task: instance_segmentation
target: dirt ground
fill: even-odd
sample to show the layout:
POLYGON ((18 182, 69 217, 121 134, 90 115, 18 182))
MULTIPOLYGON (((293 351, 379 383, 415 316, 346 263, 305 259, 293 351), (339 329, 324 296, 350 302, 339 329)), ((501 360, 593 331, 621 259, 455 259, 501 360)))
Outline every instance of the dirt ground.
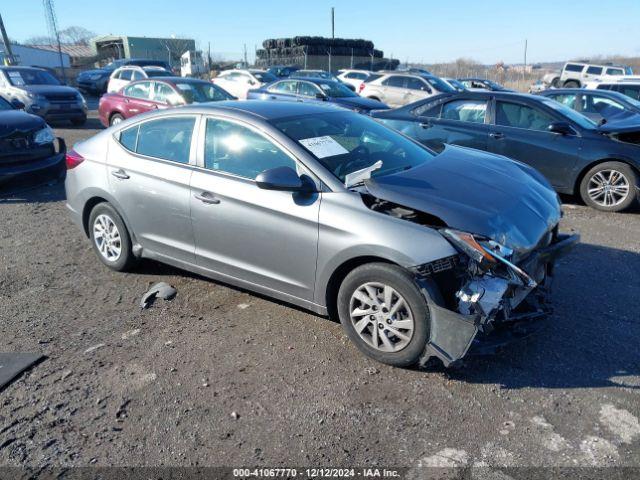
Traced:
MULTIPOLYGON (((413 473, 430 466, 487 466, 493 469, 514 466, 640 466, 640 314, 640 216, 637 212, 605 215, 568 200, 561 229, 582 233, 582 243, 558 266, 554 294, 555 311, 542 332, 493 356, 468 358, 460 369, 396 369, 375 363, 359 353, 349 342, 339 323, 154 262, 144 262, 133 274, 112 273, 95 258, 89 242, 72 223, 65 209, 63 185, 55 184, 0 196, 0 351, 42 352, 47 358, 0 392, 0 465, 28 467, 33 471, 60 466, 366 466, 409 467, 413 473), (152 308, 142 311, 137 303, 150 284, 165 280, 179 290, 175 301, 158 301, 152 308)), ((56 129, 70 145, 100 129, 94 114, 86 129, 56 129)))

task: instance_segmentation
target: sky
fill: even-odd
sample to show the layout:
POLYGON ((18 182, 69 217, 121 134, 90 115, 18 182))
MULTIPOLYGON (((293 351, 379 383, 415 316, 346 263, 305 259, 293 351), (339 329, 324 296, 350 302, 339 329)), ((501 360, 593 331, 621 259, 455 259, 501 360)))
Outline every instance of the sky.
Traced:
MULTIPOLYGON (((206 50, 210 43, 214 57, 240 60, 245 43, 251 60, 255 49, 264 39, 302 35, 331 36, 330 7, 336 7, 336 37, 369 39, 388 56, 413 63, 441 63, 465 57, 490 65, 497 62, 518 63, 523 62, 525 38, 528 42, 528 63, 612 55, 640 56, 640 0, 453 0, 332 0, 246 0, 234 1, 208 0, 110 0, 106 2, 87 0, 54 0, 59 27, 81 26, 99 34, 163 37, 175 36, 194 38, 201 49, 206 50)), ((32 36, 46 35, 46 26, 42 0, 0 0, 0 11, 10 38, 20 41, 32 36)))

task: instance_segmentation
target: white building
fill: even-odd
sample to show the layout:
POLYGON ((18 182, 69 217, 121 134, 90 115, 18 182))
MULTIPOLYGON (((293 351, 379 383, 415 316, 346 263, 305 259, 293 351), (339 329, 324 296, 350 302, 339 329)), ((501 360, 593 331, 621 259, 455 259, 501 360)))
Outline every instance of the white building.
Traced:
MULTIPOLYGON (((54 51, 14 44, 11 47, 13 55, 16 59, 18 65, 25 66, 34 66, 52 68, 60 68, 60 58, 58 52, 54 51)), ((4 65, 6 54, 4 50, 4 45, 0 42, 0 65, 4 65)), ((62 59, 64 67, 68 68, 71 64, 69 55, 63 52, 62 59)))

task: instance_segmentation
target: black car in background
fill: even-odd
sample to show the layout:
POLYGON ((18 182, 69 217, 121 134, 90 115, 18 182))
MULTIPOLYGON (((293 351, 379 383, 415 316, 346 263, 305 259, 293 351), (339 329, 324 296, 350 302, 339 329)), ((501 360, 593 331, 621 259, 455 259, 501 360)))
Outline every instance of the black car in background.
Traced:
POLYGON ((638 122, 640 125, 640 101, 636 100, 616 91, 589 89, 581 89, 551 89, 540 92, 539 95, 555 100, 579 112, 597 122, 616 120, 629 120, 638 122), (631 119, 635 116, 635 120, 631 119))
POLYGON ((35 180, 53 179, 62 177, 65 172, 65 160, 66 148, 63 140, 58 138, 57 142, 52 130, 41 117, 27 113, 18 108, 22 106, 16 101, 10 103, 0 96, 0 188, 31 183, 35 180))
POLYGON ((579 194, 586 204, 600 210, 609 211, 621 211, 632 205, 637 199, 640 174, 640 126, 637 122, 613 121, 600 125, 581 114, 553 100, 539 96, 502 92, 463 92, 439 95, 396 109, 371 113, 373 117, 438 151, 444 149, 445 144, 453 144, 482 150, 512 158, 533 166, 546 177, 558 192, 569 194, 579 194))
POLYGON ((87 70, 80 73, 76 78, 76 83, 81 91, 96 94, 101 94, 106 92, 110 76, 115 69, 127 65, 133 65, 142 67, 147 66, 158 66, 170 71, 174 71, 167 61, 148 59, 118 59, 101 68, 87 70))

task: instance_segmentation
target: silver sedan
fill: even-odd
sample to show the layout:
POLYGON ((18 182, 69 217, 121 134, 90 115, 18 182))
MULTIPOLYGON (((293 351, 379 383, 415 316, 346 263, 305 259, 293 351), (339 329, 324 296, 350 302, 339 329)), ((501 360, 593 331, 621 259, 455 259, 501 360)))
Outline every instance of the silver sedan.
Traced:
POLYGON ((368 117, 333 106, 275 102, 246 101, 195 106, 149 113, 123 122, 74 147, 67 155, 66 191, 70 213, 91 242, 99 260, 114 270, 129 270, 144 256, 307 308, 319 314, 338 317, 350 338, 364 354, 391 365, 408 366, 435 356, 447 365, 463 356, 494 329, 508 328, 513 322, 538 318, 545 312, 542 298, 551 276, 554 258, 578 240, 558 234, 560 207, 555 192, 539 174, 527 166, 498 156, 452 146, 439 155, 368 117))

